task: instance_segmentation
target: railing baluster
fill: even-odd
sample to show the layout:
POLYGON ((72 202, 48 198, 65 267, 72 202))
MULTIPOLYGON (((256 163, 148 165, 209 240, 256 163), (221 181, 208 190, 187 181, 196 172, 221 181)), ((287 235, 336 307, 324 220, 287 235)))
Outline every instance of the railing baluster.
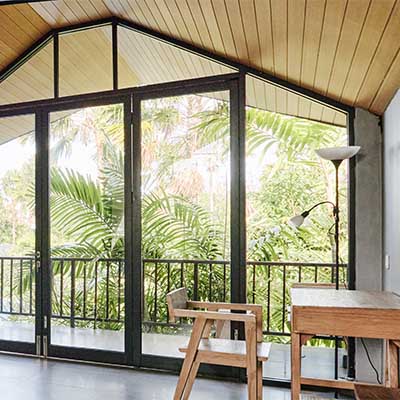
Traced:
POLYGON ((33 261, 31 258, 30 263, 30 270, 29 289, 29 314, 31 314, 32 316, 33 306, 33 266, 33 261))
POLYGON ((19 310, 21 315, 23 311, 23 297, 22 299, 23 293, 23 261, 24 260, 20 259, 19 278, 19 310))
POLYGON ((195 301, 198 301, 198 277, 199 273, 198 268, 198 263, 196 262, 194 262, 194 272, 193 270, 194 276, 194 285, 193 296, 195 301))
POLYGON ((267 276, 268 280, 267 289, 267 330, 269 333, 270 329, 270 325, 271 309, 271 266, 269 265, 267 265, 267 269, 268 271, 267 276))
POLYGON ((182 262, 179 264, 181 265, 180 274, 180 287, 183 287, 184 279, 184 263, 182 262))
POLYGON ((253 263, 253 269, 252 267, 253 272, 252 289, 252 302, 254 305, 255 301, 256 284, 256 267, 253 263))
POLYGON ((155 265, 154 278, 154 306, 153 321, 156 322, 157 320, 157 316, 158 300, 157 298, 158 294, 157 290, 158 286, 158 264, 156 261, 155 265))
POLYGON ((314 283, 317 283, 318 281, 318 270, 316 265, 314 268, 314 283))
POLYGON ((94 287, 95 292, 94 297, 95 297, 94 312, 94 329, 98 328, 97 327, 97 311, 98 313, 97 306, 97 292, 98 274, 98 261, 95 261, 95 289, 94 287))
POLYGON ((302 279, 302 268, 303 267, 299 266, 298 271, 298 282, 301 283, 302 279))
POLYGON ((170 263, 168 261, 167 266, 167 293, 171 292, 170 291, 171 285, 170 283, 171 267, 170 263))
POLYGON ((4 287, 4 259, 1 259, 0 268, 0 278, 1 282, 0 293, 1 298, 0 301, 0 309, 2 313, 3 311, 3 305, 4 287))
POLYGON ((211 303, 212 299, 212 265, 210 262, 209 266, 208 283, 209 287, 208 294, 208 298, 211 303))
POLYGON ((286 331, 285 330, 286 314, 286 265, 283 265, 283 291, 282 295, 283 299, 282 319, 282 332, 286 331))
POLYGON ((71 328, 75 328, 75 293, 76 295, 75 279, 76 269, 75 264, 75 260, 71 260, 71 278, 70 305, 70 326, 71 328))
POLYGON ((118 309, 117 313, 118 317, 118 322, 120 322, 121 318, 121 269, 122 271, 121 265, 121 261, 119 261, 118 264, 118 309))
POLYGON ((226 282, 227 276, 226 271, 227 267, 226 269, 227 264, 225 262, 223 265, 223 302, 226 302, 226 282))
POLYGON ((87 308, 86 304, 87 292, 87 263, 85 262, 83 262, 83 317, 85 320, 86 316, 86 312, 87 308))
POLYGON ((64 260, 61 260, 60 265, 60 311, 59 313, 62 318, 63 315, 63 304, 64 286, 64 260))
POLYGON ((14 312, 13 311, 13 259, 10 259, 10 313, 14 312))
POLYGON ((110 265, 108 260, 106 263, 106 320, 110 319, 109 318, 109 302, 110 278, 110 265))

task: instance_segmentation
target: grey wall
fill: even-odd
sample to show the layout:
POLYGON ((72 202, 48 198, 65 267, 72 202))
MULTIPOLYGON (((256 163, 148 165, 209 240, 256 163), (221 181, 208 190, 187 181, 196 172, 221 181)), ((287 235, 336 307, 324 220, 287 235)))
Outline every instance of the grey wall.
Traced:
MULTIPOLYGON (((383 243, 382 236, 383 228, 382 171, 382 135, 378 117, 362 109, 356 109, 354 125, 355 144, 362 146, 357 159, 355 175, 356 185, 356 289, 363 290, 382 290, 382 275, 383 243)), ((375 374, 369 364, 363 347, 358 340, 356 346, 356 378, 365 381, 376 382, 375 374)), ((377 340, 365 340, 368 349, 374 364, 380 372, 382 378, 382 342, 377 340)))
POLYGON ((384 114, 383 120, 384 136, 384 206, 385 210, 384 225, 384 253, 390 257, 390 269, 384 269, 384 286, 385 290, 392 291, 400 295, 400 89, 391 102, 384 114))

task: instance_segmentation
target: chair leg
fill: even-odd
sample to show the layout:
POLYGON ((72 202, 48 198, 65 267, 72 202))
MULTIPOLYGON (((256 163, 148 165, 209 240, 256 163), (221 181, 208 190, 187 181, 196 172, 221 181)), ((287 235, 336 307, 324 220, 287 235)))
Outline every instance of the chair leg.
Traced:
POLYGON ((206 319, 199 317, 195 319, 191 335, 189 342, 187 351, 182 367, 177 386, 175 392, 174 396, 174 400, 181 400, 185 389, 190 372, 193 367, 193 363, 195 359, 200 341, 206 324, 206 319))
POLYGON ((263 398, 263 364, 261 361, 257 361, 257 400, 262 400, 263 398))
POLYGON ((256 330, 256 326, 255 322, 245 322, 245 331, 247 360, 246 361, 247 366, 248 396, 248 400, 257 400, 257 353, 256 330))
POLYGON ((198 370, 200 365, 200 362, 196 360, 195 360, 191 369, 186 385, 183 397, 183 400, 188 400, 191 393, 194 382, 197 375, 198 370))

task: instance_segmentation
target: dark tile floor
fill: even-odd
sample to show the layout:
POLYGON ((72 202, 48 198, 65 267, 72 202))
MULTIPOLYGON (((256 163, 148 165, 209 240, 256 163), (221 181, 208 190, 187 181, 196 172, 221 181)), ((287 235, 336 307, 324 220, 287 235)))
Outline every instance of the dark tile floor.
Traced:
MULTIPOLYGON (((52 360, 42 360, 34 358, 4 354, 0 354, 0 399, 10 400, 139 400, 172 399, 174 390, 177 380, 177 376, 163 373, 109 367, 52 360)), ((211 400, 247 400, 246 385, 236 383, 198 378, 194 386, 191 399, 196 400, 204 399, 211 400)), ((290 400, 290 390, 268 387, 264 387, 264 400, 290 400)), ((309 399, 315 397, 311 394, 304 397, 309 399)))

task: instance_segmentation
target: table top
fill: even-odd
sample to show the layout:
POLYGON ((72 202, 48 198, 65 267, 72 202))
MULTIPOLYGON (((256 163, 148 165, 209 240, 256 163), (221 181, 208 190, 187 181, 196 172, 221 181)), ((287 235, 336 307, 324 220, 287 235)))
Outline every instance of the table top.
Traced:
POLYGON ((341 290, 312 288, 293 288, 291 291, 292 306, 305 307, 351 308, 400 310, 400 296, 390 292, 354 290, 341 290))

